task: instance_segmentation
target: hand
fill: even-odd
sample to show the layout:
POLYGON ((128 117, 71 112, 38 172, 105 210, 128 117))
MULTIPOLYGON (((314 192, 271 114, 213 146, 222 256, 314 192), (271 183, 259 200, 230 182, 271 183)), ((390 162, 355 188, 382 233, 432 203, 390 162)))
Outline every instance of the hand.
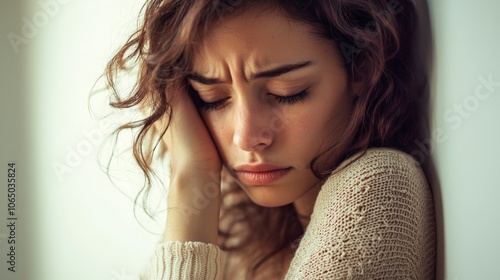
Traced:
POLYGON ((192 176, 199 172, 205 173, 212 172, 220 175, 222 165, 221 160, 217 149, 207 129, 195 107, 191 98, 185 89, 183 89, 171 94, 170 103, 172 107, 172 112, 171 121, 164 138, 169 151, 172 176, 189 173, 192 176))
POLYGON ((172 114, 170 124, 164 137, 169 153, 171 170, 166 229, 164 236, 164 241, 198 241, 208 243, 217 244, 218 238, 218 229, 221 201, 220 188, 222 164, 218 151, 207 129, 187 92, 183 90, 174 92, 170 99, 172 109, 172 114))

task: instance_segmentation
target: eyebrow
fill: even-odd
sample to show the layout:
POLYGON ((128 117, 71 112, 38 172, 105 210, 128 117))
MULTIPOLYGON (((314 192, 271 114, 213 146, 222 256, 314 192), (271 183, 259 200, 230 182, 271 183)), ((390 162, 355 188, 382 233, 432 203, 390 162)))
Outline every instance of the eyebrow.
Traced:
MULTIPOLYGON (((306 62, 301 62, 279 66, 272 69, 266 70, 261 72, 255 73, 250 76, 250 80, 261 78, 270 78, 279 76, 290 72, 308 67, 314 64, 312 61, 304 61, 306 62)), ((194 72, 187 75, 187 78, 202 84, 209 85, 222 84, 227 82, 221 80, 217 78, 206 77, 200 74, 194 72)))

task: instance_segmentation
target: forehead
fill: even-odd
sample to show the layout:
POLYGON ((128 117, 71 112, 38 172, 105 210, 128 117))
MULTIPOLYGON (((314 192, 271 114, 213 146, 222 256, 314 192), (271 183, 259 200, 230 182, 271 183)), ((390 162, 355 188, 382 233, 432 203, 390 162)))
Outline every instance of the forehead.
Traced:
POLYGON ((312 28, 307 24, 291 20, 279 12, 264 11, 251 8, 243 13, 217 21, 207 33, 202 37, 198 51, 194 56, 193 71, 203 74, 222 75, 221 65, 225 68, 243 68, 244 72, 270 67, 296 60, 311 60, 313 56, 317 54, 318 50, 325 47, 325 40, 316 35, 312 34, 312 28))

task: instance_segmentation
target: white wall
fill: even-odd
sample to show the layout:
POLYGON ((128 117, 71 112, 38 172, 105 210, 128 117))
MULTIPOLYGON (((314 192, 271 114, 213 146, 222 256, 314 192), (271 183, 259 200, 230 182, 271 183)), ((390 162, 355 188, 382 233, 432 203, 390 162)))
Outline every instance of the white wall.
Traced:
MULTIPOLYGON (((59 280, 120 280, 133 279, 145 265, 162 231, 162 214, 157 223, 147 222, 143 215, 138 217, 148 229, 159 235, 152 234, 143 229, 136 220, 132 212, 133 198, 143 182, 138 170, 134 168, 131 158, 123 157, 115 167, 126 170, 113 174, 120 191, 112 184, 97 164, 97 150, 104 142, 103 135, 110 133, 111 123, 90 116, 87 101, 93 85, 103 72, 105 65, 119 45, 125 41, 135 27, 142 1, 126 0, 87 1, 55 0, 31 0, 2 5, 2 11, 8 19, 3 17, 2 42, 2 56, 10 59, 16 68, 21 68, 18 81, 5 81, 13 87, 2 94, 9 96, 22 95, 22 113, 15 110, 10 110, 8 104, 1 102, 10 115, 2 113, 2 119, 6 122, 16 122, 25 128, 24 135, 19 134, 17 139, 25 144, 17 146, 15 137, 8 138, 14 143, 1 159, 3 173, 7 159, 15 159, 19 165, 18 208, 27 210, 19 214, 17 261, 17 273, 8 272, 3 258, 7 243, 0 242, 2 257, 0 278, 8 280, 20 279, 59 280), (7 36, 10 32, 19 36, 13 44, 7 36), (27 117, 27 121, 22 124, 21 116, 27 117)), ((91 101, 96 114, 99 118, 108 101, 104 96, 98 96, 91 101)), ((6 241, 4 206, 7 194, 1 193, 2 209, 0 233, 1 241, 6 241)), ((122 123, 130 116, 117 114, 108 120, 115 123, 122 123)), ((10 67, 2 62, 2 73, 7 74, 10 67)))
MULTIPOLYGON (((3 261, 0 273, 1 279, 74 280, 117 280, 132 279, 144 265, 158 236, 147 232, 139 226, 132 214, 132 196, 142 182, 136 170, 117 175, 117 182, 126 195, 116 189, 96 166, 96 150, 103 140, 98 136, 109 131, 106 123, 90 118, 87 108, 87 96, 94 82, 101 73, 107 60, 134 27, 141 1, 128 0, 86 1, 27 0, 2 4, 1 49, 2 113, 2 155, 0 165, 14 159, 19 167, 18 208, 18 272, 9 274, 3 261), (15 50, 7 36, 10 31, 27 39, 15 50), (33 28, 25 27, 24 17, 31 22, 39 21, 33 28), (67 167, 66 172, 54 169, 54 165, 67 167), (41 7, 40 2, 52 4, 49 9, 41 7)), ((451 280, 500 279, 499 263, 500 209, 500 184, 496 175, 499 169, 500 115, 500 34, 498 30, 500 5, 498 1, 439 0, 429 3, 436 47, 434 80, 432 85, 433 105, 432 138, 442 200, 444 228, 444 263, 440 265, 446 278, 451 280), (494 81, 490 86, 486 86, 488 80, 494 81)), ((7 249, 7 233, 3 225, 0 229, 0 248, 3 256, 7 249)), ((2 189, 0 195, 2 225, 7 216, 4 205, 6 191, 2 189)), ((158 233, 162 230, 161 214, 158 223, 146 224, 148 228, 158 233)), ((128 116, 118 116, 114 120, 119 122, 128 116)), ((126 164, 117 167, 133 168, 126 164)))
POLYGON ((434 113, 432 131, 441 134, 433 139, 435 145, 434 154, 441 187, 444 224, 444 235, 446 279, 454 280, 493 279, 500 279, 500 238, 500 181, 498 176, 500 169, 500 109, 500 17, 500 2, 493 0, 470 1, 466 0, 441 0, 429 2, 434 29, 435 47, 435 70, 433 83, 434 113))

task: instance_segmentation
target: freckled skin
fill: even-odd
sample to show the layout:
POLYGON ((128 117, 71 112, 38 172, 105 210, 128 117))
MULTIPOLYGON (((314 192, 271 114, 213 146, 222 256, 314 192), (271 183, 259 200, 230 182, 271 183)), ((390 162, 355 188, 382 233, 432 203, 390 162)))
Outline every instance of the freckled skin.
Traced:
POLYGON ((249 10, 243 14, 220 22, 212 30, 201 42, 202 49, 195 57, 193 70, 201 75, 222 80, 227 83, 212 85, 207 85, 191 80, 190 84, 197 91, 204 102, 213 102, 226 99, 222 108, 214 110, 201 110, 201 115, 221 155, 224 166, 234 175, 234 168, 242 164, 268 163, 292 168, 288 174, 269 185, 259 186, 240 184, 254 202, 260 205, 272 207, 293 203, 300 214, 309 215, 317 195, 317 188, 313 188, 319 181, 313 174, 309 167, 310 162, 317 154, 319 147, 326 141, 336 141, 345 130, 352 110, 352 93, 348 91, 348 77, 339 52, 333 43, 311 33, 311 28, 303 23, 294 22, 282 16, 249 10), (250 80, 251 74, 271 69, 282 65, 299 63, 305 61, 312 61, 309 66, 286 73, 276 77, 250 80), (273 94, 284 96, 291 96, 308 88, 309 95, 302 101, 292 104, 279 104, 273 94))

